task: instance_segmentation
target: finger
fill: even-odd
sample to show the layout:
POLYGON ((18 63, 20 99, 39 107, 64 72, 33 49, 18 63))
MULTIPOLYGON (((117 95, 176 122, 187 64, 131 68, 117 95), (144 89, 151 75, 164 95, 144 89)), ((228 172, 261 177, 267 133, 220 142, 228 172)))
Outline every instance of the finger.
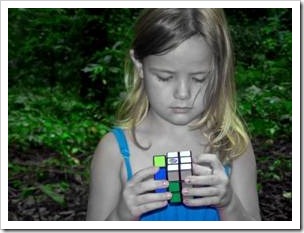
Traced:
POLYGON ((219 203, 220 199, 220 198, 216 196, 213 196, 211 197, 194 198, 190 199, 184 199, 183 202, 186 206, 194 207, 197 206, 215 206, 219 203))
POLYGON ((136 202, 137 205, 142 205, 148 203, 159 201, 167 201, 171 199, 172 198, 172 194, 170 192, 166 192, 164 193, 149 193, 138 196, 136 202))
POLYGON ((168 205, 168 202, 166 201, 158 201, 156 202, 148 203, 138 206, 136 209, 137 216, 139 216, 150 211, 157 209, 162 208, 168 205))
POLYGON ((200 154, 202 155, 198 156, 197 161, 198 164, 206 165, 207 163, 210 166, 213 171, 213 173, 216 173, 223 170, 223 168, 222 164, 218 158, 216 154, 200 154))
POLYGON ((219 190, 217 188, 213 187, 196 187, 192 188, 185 188, 182 190, 182 194, 185 196, 190 196, 203 197, 216 196, 220 194, 219 190))
POLYGON ((199 164, 193 163, 192 166, 193 170, 193 174, 196 175, 204 176, 207 175, 211 175, 213 171, 210 166, 207 166, 199 164))
POLYGON ((153 177, 153 175, 160 169, 157 167, 147 167, 149 168, 145 168, 135 173, 130 181, 130 183, 135 184, 140 182, 146 179, 153 177))
POLYGON ((140 194, 153 191, 157 189, 161 189, 166 188, 169 186, 169 182, 166 180, 156 180, 151 179, 143 181, 142 181, 133 186, 134 193, 137 195, 140 194))
POLYGON ((200 186, 211 186, 215 185, 220 184, 221 180, 221 177, 217 175, 207 175, 205 176, 190 176, 186 178, 185 182, 188 184, 190 184, 200 186))

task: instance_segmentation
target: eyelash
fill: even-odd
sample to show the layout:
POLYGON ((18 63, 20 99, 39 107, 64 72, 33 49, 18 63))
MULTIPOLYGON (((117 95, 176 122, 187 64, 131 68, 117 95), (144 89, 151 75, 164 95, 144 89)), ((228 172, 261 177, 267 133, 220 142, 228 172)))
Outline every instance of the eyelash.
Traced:
POLYGON ((206 78, 205 77, 201 79, 193 78, 192 78, 195 82, 202 83, 204 82, 206 78))
MULTIPOLYGON (((165 77, 157 76, 158 80, 164 82, 168 82, 171 78, 172 80, 172 76, 165 77)), ((202 79, 198 79, 193 77, 192 79, 196 82, 201 83, 203 83, 204 82, 206 78, 205 77, 202 79)))
POLYGON ((172 80, 172 76, 165 77, 157 76, 158 80, 164 82, 168 82, 171 78, 172 80))

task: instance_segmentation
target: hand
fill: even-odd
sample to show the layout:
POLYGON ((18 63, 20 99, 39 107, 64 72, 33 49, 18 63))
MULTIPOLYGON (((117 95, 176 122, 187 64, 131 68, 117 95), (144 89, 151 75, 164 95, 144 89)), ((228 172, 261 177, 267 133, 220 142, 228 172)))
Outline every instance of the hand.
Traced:
POLYGON ((159 168, 153 167, 149 167, 151 168, 146 168, 139 171, 135 174, 130 181, 128 181, 124 188, 121 200, 118 206, 118 211, 117 213, 121 220, 137 220, 141 215, 145 213, 165 206, 168 204, 168 200, 171 199, 172 194, 168 192, 164 193, 153 193, 154 190, 160 188, 167 188, 169 184, 168 181, 164 180, 162 181, 151 178, 157 172, 159 168))
POLYGON ((232 190, 229 179, 227 175, 223 166, 215 154, 201 154, 196 160, 193 164, 193 176, 190 176, 185 179, 185 182, 192 185, 192 188, 186 188, 182 190, 183 195, 187 197, 190 196, 194 196, 197 198, 185 198, 184 201, 185 205, 190 206, 214 206, 220 208, 227 206, 230 202, 232 198, 232 190))

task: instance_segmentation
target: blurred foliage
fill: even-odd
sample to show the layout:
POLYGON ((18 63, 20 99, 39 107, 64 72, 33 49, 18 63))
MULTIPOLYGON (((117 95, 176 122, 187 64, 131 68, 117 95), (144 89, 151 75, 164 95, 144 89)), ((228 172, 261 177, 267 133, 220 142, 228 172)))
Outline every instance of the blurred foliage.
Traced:
MULTIPOLYGON (((282 139, 291 143, 292 120, 292 36, 291 9, 226 9, 226 13, 229 21, 235 50, 236 64, 236 77, 239 113, 246 123, 249 132, 253 138, 263 138, 266 142, 259 146, 264 150, 271 150, 275 143, 282 139)), ((291 150, 289 154, 282 155, 278 154, 276 158, 270 157, 268 153, 256 157, 258 165, 264 166, 269 164, 268 169, 259 169, 257 170, 259 180, 267 181, 283 181, 285 172, 291 172, 291 150)), ((262 183, 257 184, 258 191, 262 193, 262 183)), ((286 198, 291 197, 291 192, 281 194, 286 198)))
POLYGON ((41 88, 32 88, 29 93, 27 88, 19 88, 17 89, 12 88, 9 92, 9 117, 8 121, 9 139, 9 144, 21 146, 20 150, 26 150, 27 148, 40 146, 42 145, 59 152, 63 157, 63 162, 67 163, 71 165, 80 163, 74 156, 75 154, 86 153, 93 150, 101 136, 105 134, 109 129, 110 119, 100 114, 98 105, 94 104, 82 103, 80 99, 70 92, 58 87, 54 88, 47 87, 41 88))
MULTIPOLYGON (((40 146, 48 148, 59 153, 61 157, 48 158, 41 164, 45 167, 57 167, 67 173, 73 173, 72 168, 86 164, 84 175, 87 182, 89 160, 99 139, 112 127, 116 107, 123 95, 124 88, 123 75, 124 60, 132 37, 132 27, 140 9, 15 9, 8 11, 9 35, 8 41, 9 53, 9 94, 8 98, 9 114, 8 124, 9 132, 9 146, 14 146, 23 151, 40 146), (79 159, 83 154, 87 158, 84 162, 79 159)), ((251 136, 270 139, 269 148, 278 137, 291 141, 291 112, 292 108, 291 91, 291 9, 225 9, 230 27, 235 49, 236 65, 236 76, 238 96, 239 112, 246 123, 251 136)), ((39 179, 38 183, 27 185, 13 177, 30 172, 28 167, 9 162, 9 176, 14 187, 23 190, 22 194, 23 198, 38 192, 47 196, 60 205, 64 204, 63 192, 69 190, 68 181, 62 180, 57 183, 43 182, 48 174, 38 169, 35 173, 39 179)), ((287 161, 276 160, 268 171, 259 171, 259 175, 267 179, 279 180, 284 175, 280 172, 284 169, 291 170, 291 159, 287 161)), ((258 160, 262 162, 269 159, 266 155, 258 160)), ((291 193, 285 193, 286 197, 291 193)))
POLYGON ((292 103, 291 72, 292 58, 291 53, 292 49, 291 18, 291 9, 250 9, 239 11, 236 9, 226 9, 231 25, 231 32, 234 42, 237 62, 236 71, 236 79, 238 88, 239 106, 240 113, 247 122, 250 133, 254 136, 259 136, 272 139, 283 136, 291 140, 291 117, 292 103))

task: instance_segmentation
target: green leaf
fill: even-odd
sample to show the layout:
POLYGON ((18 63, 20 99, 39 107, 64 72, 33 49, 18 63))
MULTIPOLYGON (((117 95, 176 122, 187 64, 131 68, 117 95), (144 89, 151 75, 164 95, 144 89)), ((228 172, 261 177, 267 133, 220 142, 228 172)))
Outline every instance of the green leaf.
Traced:
POLYGON ((43 185, 39 186, 39 189, 45 194, 51 198, 52 200, 61 205, 64 205, 65 203, 64 196, 59 194, 55 192, 51 186, 52 185, 47 184, 45 185, 43 185))
POLYGON ((272 174, 272 178, 277 181, 281 181, 281 177, 280 176, 276 174, 272 174))
POLYGON ((71 153, 74 154, 76 154, 79 150, 80 149, 75 147, 73 148, 72 149, 71 153))
POLYGON ((284 191, 282 195, 283 195, 283 197, 287 199, 291 199, 292 197, 292 192, 290 192, 284 191))
POLYGON ((28 187, 24 189, 23 188, 21 195, 23 198, 27 198, 29 196, 33 194, 33 192, 38 188, 34 187, 28 187))

